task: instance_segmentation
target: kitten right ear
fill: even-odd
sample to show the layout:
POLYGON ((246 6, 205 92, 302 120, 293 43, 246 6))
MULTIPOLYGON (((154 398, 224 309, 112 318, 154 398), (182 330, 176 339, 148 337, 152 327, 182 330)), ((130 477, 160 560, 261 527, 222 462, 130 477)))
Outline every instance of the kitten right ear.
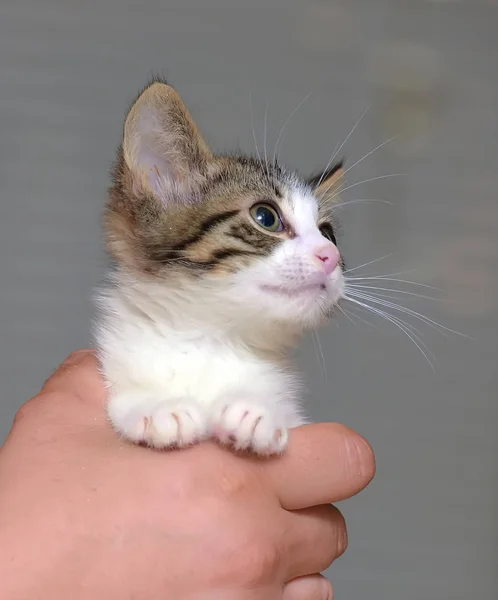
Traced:
POLYGON ((134 187, 151 192, 165 203, 174 195, 186 194, 194 181, 202 175, 211 156, 210 150, 203 139, 183 102, 177 92, 167 84, 160 82, 154 82, 144 90, 130 109, 124 125, 123 152, 125 162, 131 173, 134 187))
POLYGON ((342 160, 320 174, 312 177, 308 180, 308 183, 312 188, 317 198, 325 202, 331 202, 337 197, 345 172, 342 160))

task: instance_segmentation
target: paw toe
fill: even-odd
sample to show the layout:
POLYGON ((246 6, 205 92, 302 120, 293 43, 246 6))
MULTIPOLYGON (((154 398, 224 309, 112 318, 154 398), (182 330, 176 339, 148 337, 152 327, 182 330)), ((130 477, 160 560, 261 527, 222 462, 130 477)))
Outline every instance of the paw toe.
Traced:
POLYGON ((111 421, 118 431, 128 439, 134 442, 157 448, 182 447, 196 443, 206 436, 207 426, 204 413, 196 403, 188 401, 176 402, 162 402, 147 398, 125 411, 118 411, 114 404, 113 411, 110 415, 111 421))
POLYGON ((288 435, 287 430, 282 424, 278 423, 274 416, 267 408, 243 402, 232 402, 219 407, 213 420, 213 434, 222 444, 231 446, 236 450, 249 450, 262 455, 268 455, 280 453, 284 450, 287 444, 288 435))

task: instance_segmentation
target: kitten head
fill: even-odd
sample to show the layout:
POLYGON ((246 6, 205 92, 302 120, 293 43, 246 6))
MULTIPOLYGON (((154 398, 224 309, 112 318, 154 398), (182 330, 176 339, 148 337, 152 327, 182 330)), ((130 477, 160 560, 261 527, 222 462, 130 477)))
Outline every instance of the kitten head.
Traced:
POLYGON ((166 83, 155 81, 143 91, 131 108, 125 122, 123 142, 118 154, 106 214, 108 247, 121 269, 155 290, 156 300, 193 317, 209 319, 222 315, 226 324, 264 325, 270 323, 299 328, 312 326, 329 313, 344 293, 341 255, 337 248, 330 212, 343 171, 341 165, 335 166, 322 176, 306 181, 277 165, 242 156, 215 155, 208 148, 178 94, 166 83))

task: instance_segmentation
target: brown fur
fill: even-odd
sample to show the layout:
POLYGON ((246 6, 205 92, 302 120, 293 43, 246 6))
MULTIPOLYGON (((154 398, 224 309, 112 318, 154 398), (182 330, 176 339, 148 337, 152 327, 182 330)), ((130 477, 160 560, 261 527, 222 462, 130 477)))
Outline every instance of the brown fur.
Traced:
MULTIPOLYGON (((256 202, 272 203, 285 215, 285 196, 291 184, 308 185, 295 175, 274 164, 264 164, 254 159, 241 156, 215 156, 209 150, 178 94, 163 82, 154 82, 141 93, 129 112, 125 123, 123 143, 118 152, 105 215, 108 249, 117 262, 126 269, 155 276, 173 270, 197 275, 207 273, 218 275, 236 270, 268 254, 285 238, 294 234, 288 227, 283 233, 271 233, 260 228, 250 216, 250 209, 256 202), (174 173, 174 183, 168 191, 167 201, 159 199, 153 189, 147 175, 138 163, 138 132, 142 110, 152 110, 159 115, 157 132, 149 134, 150 142, 159 152, 168 168, 174 173)), ((324 177, 317 191, 327 200, 343 171, 336 168, 324 177)), ((327 202, 322 202, 321 219, 328 222, 325 206, 327 202)), ((159 167, 154 165, 155 173, 160 176, 159 167)))

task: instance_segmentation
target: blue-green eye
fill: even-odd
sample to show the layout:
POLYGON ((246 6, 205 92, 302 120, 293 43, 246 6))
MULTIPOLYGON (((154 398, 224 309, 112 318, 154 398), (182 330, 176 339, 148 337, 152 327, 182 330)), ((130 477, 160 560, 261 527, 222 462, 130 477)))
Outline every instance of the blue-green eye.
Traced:
POLYGON ((271 232, 279 232, 283 230, 283 225, 280 217, 277 211, 271 206, 267 204, 260 203, 253 206, 250 211, 251 216, 258 225, 264 229, 271 232))

